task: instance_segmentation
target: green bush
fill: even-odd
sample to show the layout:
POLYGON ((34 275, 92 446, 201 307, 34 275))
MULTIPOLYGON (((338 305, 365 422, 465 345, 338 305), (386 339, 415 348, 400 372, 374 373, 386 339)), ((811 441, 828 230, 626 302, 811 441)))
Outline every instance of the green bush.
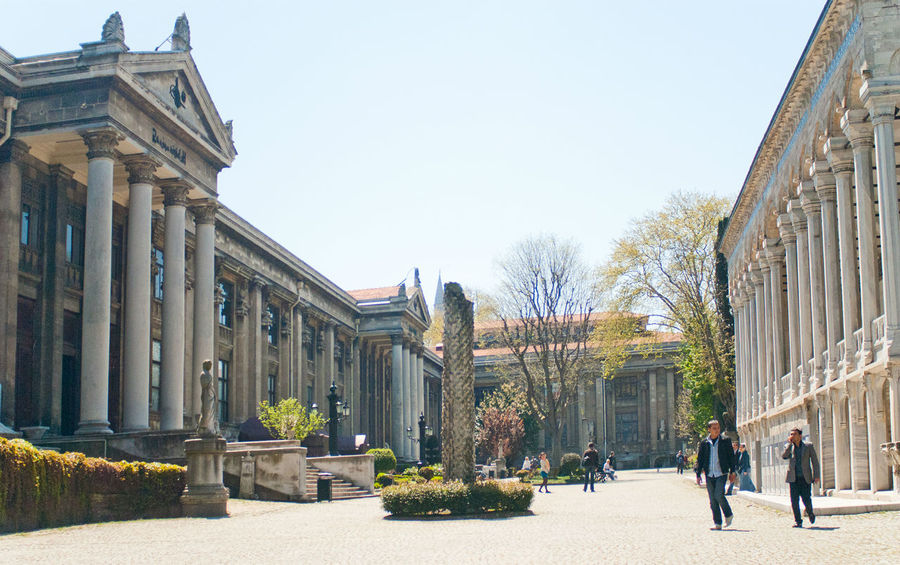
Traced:
POLYGON ((367 454, 373 455, 375 459, 374 464, 376 476, 379 473, 390 473, 395 469, 397 462, 395 455, 390 449, 376 448, 367 451, 367 454))
POLYGON ((431 480, 434 476, 434 471, 431 467, 423 466, 418 471, 419 476, 420 476, 427 480, 431 480))
POLYGON ((392 475, 385 473, 379 473, 376 477, 375 482, 380 483, 382 487, 389 486, 394 484, 394 478, 392 475))
POLYGON ((530 476, 530 472, 526 470, 520 470, 515 473, 516 477, 520 479, 520 481, 525 482, 529 480, 530 476))
POLYGON ((494 511, 521 512, 528 510, 533 498, 533 489, 530 485, 518 482, 478 481, 472 484, 467 484, 457 481, 442 483, 435 482, 417 483, 411 481, 403 485, 385 488, 382 493, 382 503, 385 510, 396 516, 410 516, 448 513, 452 515, 484 513, 494 511))
POLYGON ((125 519, 171 515, 174 508, 180 511, 179 498, 185 488, 185 467, 158 463, 130 462, 112 462, 97 458, 89 458, 79 453, 61 453, 39 450, 26 441, 0 439, 0 531, 19 531, 47 527, 91 522, 108 518, 111 512, 117 519, 125 519), (101 509, 98 503, 108 506, 101 509))
POLYGON ((562 456, 558 473, 561 475, 572 475, 575 470, 580 469, 581 461, 581 455, 576 453, 567 453, 562 456))

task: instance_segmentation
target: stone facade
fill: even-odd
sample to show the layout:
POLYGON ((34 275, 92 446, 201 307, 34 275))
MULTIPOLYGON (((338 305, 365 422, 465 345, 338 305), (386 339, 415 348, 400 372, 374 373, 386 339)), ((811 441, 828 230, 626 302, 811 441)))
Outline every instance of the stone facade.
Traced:
POLYGON ((188 432, 195 429, 200 410, 200 363, 213 359, 223 434, 234 439, 240 423, 256 415, 256 404, 292 396, 327 409, 327 390, 333 380, 352 414, 342 422, 342 435, 366 434, 370 446, 392 446, 400 459, 416 459, 418 449, 405 432, 423 413, 431 426, 439 430, 441 359, 421 346, 430 318, 419 283, 347 293, 217 200, 217 174, 236 158, 230 124, 219 117, 190 54, 190 36, 186 17, 179 18, 171 51, 131 53, 125 44, 121 19, 115 14, 105 25, 101 41, 82 44, 81 50, 19 59, 0 49, 0 131, 11 116, 12 138, 0 145, 0 380, 0 422, 18 429, 38 426, 51 439, 79 435, 86 441, 120 433, 188 432))
POLYGON ((880 452, 882 443, 900 438, 900 213, 898 206, 895 135, 897 106, 900 96, 900 5, 878 1, 833 0, 826 5, 757 152, 718 246, 729 263, 730 295, 736 318, 736 373, 738 428, 754 459, 755 482, 763 492, 786 494, 785 463, 779 458, 789 430, 799 426, 818 449, 821 463, 821 490, 871 495, 900 488, 900 481, 880 452))

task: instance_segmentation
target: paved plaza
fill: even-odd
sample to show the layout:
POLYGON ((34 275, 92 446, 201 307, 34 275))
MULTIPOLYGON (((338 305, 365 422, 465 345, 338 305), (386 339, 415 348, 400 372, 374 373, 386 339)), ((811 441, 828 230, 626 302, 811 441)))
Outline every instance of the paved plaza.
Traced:
POLYGON ((711 531, 706 491, 671 473, 650 471, 622 471, 620 481, 599 485, 596 494, 584 494, 578 486, 555 486, 550 495, 538 494, 533 507, 534 515, 499 519, 387 520, 377 497, 338 503, 304 504, 230 501, 231 518, 223 519, 178 519, 94 524, 0 537, 0 561, 11 563, 103 562, 108 563, 260 563, 264 562, 325 563, 653 563, 696 562, 699 547, 708 553, 715 544, 716 562, 753 563, 897 563, 900 558, 900 512, 892 512, 820 518, 815 528, 793 529, 790 515, 733 498, 736 518, 731 530, 711 531))

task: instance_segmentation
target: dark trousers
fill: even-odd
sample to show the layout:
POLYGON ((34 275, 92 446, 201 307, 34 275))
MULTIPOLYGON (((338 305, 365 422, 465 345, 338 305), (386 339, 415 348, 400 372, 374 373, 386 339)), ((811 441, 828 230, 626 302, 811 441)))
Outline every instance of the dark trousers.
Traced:
POLYGON ((588 467, 584 469, 584 491, 587 491, 588 485, 590 483, 590 489, 593 493, 594 489, 594 485, 596 477, 596 469, 593 467, 588 467))
POLYGON ((706 481, 707 490, 714 521, 715 525, 721 525, 723 512, 725 517, 729 517, 733 514, 731 508, 725 496, 725 485, 728 479, 727 475, 723 475, 714 478, 707 476, 706 481))
POLYGON ((812 517, 814 514, 811 496, 811 485, 801 476, 796 478, 796 481, 789 483, 790 487, 790 494, 791 504, 796 524, 802 524, 802 516, 799 504, 801 497, 808 515, 812 517))

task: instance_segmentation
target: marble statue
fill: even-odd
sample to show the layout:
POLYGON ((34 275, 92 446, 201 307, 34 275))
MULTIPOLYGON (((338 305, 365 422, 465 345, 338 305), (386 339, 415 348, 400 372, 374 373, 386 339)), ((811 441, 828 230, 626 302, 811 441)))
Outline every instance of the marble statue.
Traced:
POLYGON ((206 359, 202 365, 203 369, 200 376, 201 392, 201 413, 197 431, 198 435, 205 437, 215 437, 219 435, 218 411, 218 401, 216 389, 213 377, 210 371, 212 367, 212 361, 206 359))

